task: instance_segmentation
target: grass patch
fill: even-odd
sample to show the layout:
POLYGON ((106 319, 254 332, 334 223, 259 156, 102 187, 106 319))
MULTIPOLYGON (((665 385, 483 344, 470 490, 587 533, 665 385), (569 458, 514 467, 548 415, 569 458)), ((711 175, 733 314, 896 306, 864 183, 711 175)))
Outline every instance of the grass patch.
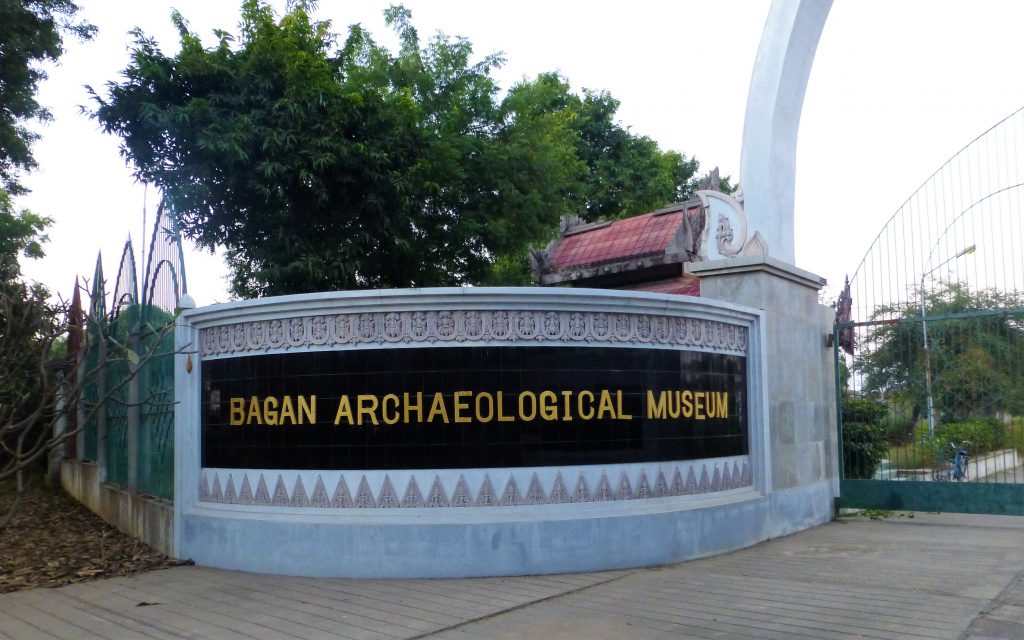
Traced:
POLYGON ((888 458, 892 463, 892 468, 905 469, 913 469, 932 468, 934 461, 934 453, 931 447, 919 442, 912 442, 906 444, 890 446, 888 452, 888 458))

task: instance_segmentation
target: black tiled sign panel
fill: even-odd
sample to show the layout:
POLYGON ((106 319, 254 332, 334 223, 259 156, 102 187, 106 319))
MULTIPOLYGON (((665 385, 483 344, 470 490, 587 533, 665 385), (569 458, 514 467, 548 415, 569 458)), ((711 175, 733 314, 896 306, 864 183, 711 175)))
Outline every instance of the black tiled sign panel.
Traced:
POLYGON ((202 460, 203 467, 366 470, 581 465, 696 459, 748 453, 746 360, 743 356, 672 350, 584 347, 507 347, 413 348, 262 355, 203 361, 202 460))

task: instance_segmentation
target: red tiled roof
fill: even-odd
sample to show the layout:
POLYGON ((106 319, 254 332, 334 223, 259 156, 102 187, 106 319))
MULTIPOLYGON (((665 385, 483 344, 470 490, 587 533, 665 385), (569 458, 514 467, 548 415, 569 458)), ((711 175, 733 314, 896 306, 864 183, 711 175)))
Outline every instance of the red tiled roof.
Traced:
POLYGON ((562 238, 549 260, 553 269, 562 269, 609 261, 619 260, 664 252, 671 241, 683 220, 684 210, 660 214, 651 213, 616 221, 606 226, 573 234, 562 238))
POLYGON ((683 295, 700 296, 700 281, 698 277, 690 274, 683 274, 683 275, 667 279, 648 282, 630 286, 624 287, 625 289, 630 290, 683 295))

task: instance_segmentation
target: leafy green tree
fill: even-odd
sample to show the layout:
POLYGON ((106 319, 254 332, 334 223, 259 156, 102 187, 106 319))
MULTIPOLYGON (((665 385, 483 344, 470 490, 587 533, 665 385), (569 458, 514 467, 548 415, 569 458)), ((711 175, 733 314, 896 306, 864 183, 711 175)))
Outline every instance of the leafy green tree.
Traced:
MULTIPOLYGON (((572 132, 577 158, 583 167, 570 194, 562 204, 561 213, 574 213, 589 221, 627 217, 652 211, 671 203, 686 200, 698 186, 699 161, 675 151, 662 151, 652 139, 634 134, 614 118, 620 103, 607 92, 597 92, 584 89, 581 97, 573 93, 567 80, 556 73, 542 73, 532 81, 519 83, 509 92, 518 102, 529 105, 529 111, 523 113, 533 118, 558 115, 572 132)), ((521 247, 513 252, 497 256, 491 272, 482 280, 482 284, 524 286, 534 284, 527 247, 521 247)), ((534 244, 543 245, 557 236, 557 228, 553 225, 534 244)), ((728 194, 733 190, 728 178, 723 178, 720 188, 728 194)))
MULTIPOLYGON (((1018 294, 991 290, 971 291, 964 282, 946 282, 926 294, 926 313, 929 339, 933 400, 936 412, 942 421, 962 421, 972 417, 992 416, 1001 411, 1017 414, 1024 412, 1024 315, 992 312, 1024 306, 1024 299, 1018 294), (952 314, 972 314, 972 317, 946 318, 952 314)), ((901 308, 887 307, 876 309, 874 319, 897 317, 912 321, 878 325, 867 338, 863 354, 854 361, 854 370, 863 376, 863 390, 897 399, 913 407, 913 421, 926 415, 926 365, 919 305, 906 305, 901 308)))
POLYGON ((585 91, 580 105, 576 123, 581 137, 581 156, 587 164, 588 172, 583 200, 579 209, 587 220, 611 217, 624 217, 654 210, 668 203, 685 200, 693 189, 699 164, 695 159, 689 159, 675 151, 662 151, 650 137, 635 135, 613 119, 621 103, 606 92, 585 91))
POLYGON ((19 374, 12 377, 5 377, 6 385, 0 385, 0 405, 9 407, 21 396, 34 393, 36 357, 39 349, 38 333, 52 324, 53 318, 48 314, 49 306, 45 303, 48 293, 41 284, 29 285, 21 280, 20 258, 38 259, 44 256, 43 245, 47 238, 44 231, 53 221, 25 210, 17 211, 7 193, 0 189, 0 330, 0 369, 19 374), (11 380, 19 380, 18 389, 13 388, 11 380))
POLYGON ((95 116, 105 130, 121 137, 123 153, 139 179, 159 186, 179 217, 182 231, 206 248, 225 246, 235 295, 245 297, 337 289, 448 285, 515 280, 524 265, 527 245, 548 237, 563 213, 583 211, 592 216, 640 212, 674 200, 687 186, 697 163, 678 154, 661 152, 651 139, 635 136, 612 120, 618 104, 607 94, 576 96, 556 73, 517 83, 503 98, 490 74, 504 59, 492 54, 475 61, 470 41, 438 34, 423 44, 406 9, 392 6, 384 15, 401 42, 397 53, 379 45, 356 24, 340 42, 327 23, 312 19, 310 2, 296 2, 280 20, 261 0, 248 0, 242 4, 241 33, 236 37, 220 31, 218 45, 206 49, 179 14, 173 16, 181 37, 181 51, 172 58, 159 50, 155 42, 137 31, 132 60, 121 81, 108 83, 106 97, 96 96, 95 116))
POLYGON ((493 257, 517 249, 556 221, 576 168, 571 135, 558 116, 520 118, 525 108, 513 94, 501 102, 489 71, 503 62, 497 55, 471 63, 472 47, 468 40, 437 35, 423 47, 405 9, 389 9, 386 21, 397 31, 402 45, 397 55, 378 45, 358 26, 351 27, 346 41, 338 48, 328 23, 312 20, 307 3, 298 3, 278 21, 268 6, 254 0, 243 4, 241 33, 237 39, 221 31, 219 45, 206 50, 179 14, 173 16, 181 35, 181 53, 170 58, 138 32, 132 61, 121 84, 109 83, 109 99, 98 98, 96 116, 106 131, 122 136, 124 155, 134 164, 138 178, 158 185, 179 216, 182 230, 204 247, 226 246, 234 293, 243 297, 333 289, 456 284, 476 281, 489 271, 493 257))
POLYGON ((18 172, 32 170, 36 165, 30 146, 39 136, 26 127, 31 120, 44 121, 51 119, 49 112, 37 102, 35 95, 40 82, 46 78, 46 73, 41 67, 42 63, 56 61, 64 52, 63 36, 68 33, 83 39, 90 39, 96 31, 94 26, 74 20, 79 7, 71 0, 1 0, 0 5, 0 187, 15 196, 25 191, 18 181, 18 172))
MULTIPOLYGON (((0 188, 0 480, 12 460, 11 451, 21 451, 26 441, 45 440, 45 429, 41 421, 43 411, 36 411, 37 407, 53 407, 54 389, 44 382, 56 368, 50 365, 58 359, 51 357, 53 342, 59 337, 53 330, 57 325, 54 309, 47 301, 48 293, 42 285, 29 285, 21 280, 20 258, 42 258, 46 227, 51 221, 25 210, 17 211, 6 192, 0 188)), ((0 530, 9 521, 24 490, 25 484, 22 474, 18 474, 16 501, 6 514, 0 514, 0 530)))
POLYGON ((87 23, 74 21, 79 6, 68 0, 0 0, 0 328, 0 367, 6 374, 0 387, 0 407, 9 409, 21 399, 38 395, 37 356, 41 347, 40 334, 53 325, 54 319, 45 301, 48 294, 42 285, 28 285, 21 281, 21 258, 43 258, 43 244, 46 240, 45 230, 52 223, 51 219, 15 207, 11 197, 25 192, 18 180, 19 173, 36 167, 30 146, 39 136, 27 128, 30 121, 47 121, 50 117, 48 111, 38 103, 35 96, 39 83, 47 77, 42 64, 56 61, 64 53, 63 38, 68 33, 83 39, 91 38, 96 29, 87 23))
POLYGON ((34 214, 26 209, 17 212, 8 194, 0 189, 0 284, 11 284, 19 278, 21 274, 19 258, 43 258, 43 244, 46 240, 45 229, 52 223, 51 219, 34 214))
POLYGON ((572 129, 578 158, 584 165, 584 174, 566 206, 567 210, 580 215, 587 220, 627 217, 651 211, 673 202, 685 200, 696 187, 699 162, 675 151, 663 151, 652 138, 635 134, 615 119, 620 103, 609 92, 584 89, 582 95, 572 93, 568 80, 556 73, 543 73, 531 82, 525 82, 512 88, 511 93, 529 96, 525 101, 532 105, 531 115, 546 114, 561 114, 567 126, 572 129))

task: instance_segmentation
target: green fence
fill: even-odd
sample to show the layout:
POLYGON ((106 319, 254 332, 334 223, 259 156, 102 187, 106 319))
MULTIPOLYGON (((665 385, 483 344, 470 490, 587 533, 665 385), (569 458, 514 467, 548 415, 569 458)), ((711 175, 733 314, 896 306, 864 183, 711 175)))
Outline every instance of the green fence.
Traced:
MULTIPOLYGON (((140 348, 142 352, 154 354, 145 364, 139 375, 140 398, 142 403, 138 455, 139 481, 138 492, 166 499, 173 499, 174 433, 174 397, 173 386, 174 334, 144 328, 140 348)), ((173 318, 168 317, 164 322, 173 322, 173 318)))
POLYGON ((923 293, 924 311, 904 305, 902 314, 883 309, 885 316, 859 323, 839 323, 836 331, 853 331, 855 347, 851 357, 838 359, 840 384, 838 395, 843 463, 841 504, 852 507, 1024 515, 1024 312, 1016 293, 991 290, 972 291, 960 282, 947 282, 923 293))
MULTIPOLYGON (((99 415, 95 408, 99 400, 98 382, 95 378, 91 378, 83 387, 81 408, 86 419, 82 426, 83 440, 81 455, 83 459, 94 462, 98 460, 98 445, 99 415)), ((88 373, 96 370, 100 361, 99 343, 90 330, 90 336, 84 356, 83 372, 88 373)))
POLYGON ((843 434, 844 479, 976 484, 1009 484, 1024 487, 1024 308, 1017 305, 1017 294, 988 291, 968 291, 964 285, 947 282, 926 294, 926 313, 907 307, 901 317, 840 325, 855 332, 855 350, 848 363, 841 359, 839 403, 843 434))
POLYGON ((88 325, 81 360, 85 376, 79 406, 85 411, 78 457, 101 465, 100 475, 106 482, 123 487, 132 492, 172 500, 174 483, 174 314, 169 312, 186 292, 183 254, 176 219, 165 202, 160 202, 142 271, 138 273, 132 240, 126 242, 122 251, 109 314, 101 257, 97 258, 86 321, 88 325))
POLYGON ((131 465, 135 465, 137 484, 135 492, 173 500, 174 404, 173 370, 174 354, 173 316, 159 309, 140 309, 138 305, 124 306, 116 319, 101 318, 102 326, 91 327, 84 357, 84 372, 90 378, 83 388, 83 409, 89 417, 83 427, 83 459, 101 463, 106 483, 128 488, 131 475, 131 465), (132 460, 129 438, 133 423, 138 424, 137 455, 132 460), (134 382, 130 378, 136 369, 134 382), (138 357, 137 367, 132 360, 138 357), (98 455, 102 446, 103 457, 98 455))
POLYGON ((129 476, 128 448, 129 411, 137 400, 131 397, 129 379, 130 373, 130 364, 124 348, 130 344, 132 329, 138 315, 136 307, 126 307, 110 325, 108 334, 107 363, 104 371, 108 396, 105 403, 106 425, 105 451, 106 481, 117 486, 127 487, 129 476))
POLYGON ((835 350, 842 447, 841 505, 848 506, 1024 515, 1024 252, 1024 111, 1022 107, 991 127, 950 157, 897 209, 869 247, 837 303, 835 350))

